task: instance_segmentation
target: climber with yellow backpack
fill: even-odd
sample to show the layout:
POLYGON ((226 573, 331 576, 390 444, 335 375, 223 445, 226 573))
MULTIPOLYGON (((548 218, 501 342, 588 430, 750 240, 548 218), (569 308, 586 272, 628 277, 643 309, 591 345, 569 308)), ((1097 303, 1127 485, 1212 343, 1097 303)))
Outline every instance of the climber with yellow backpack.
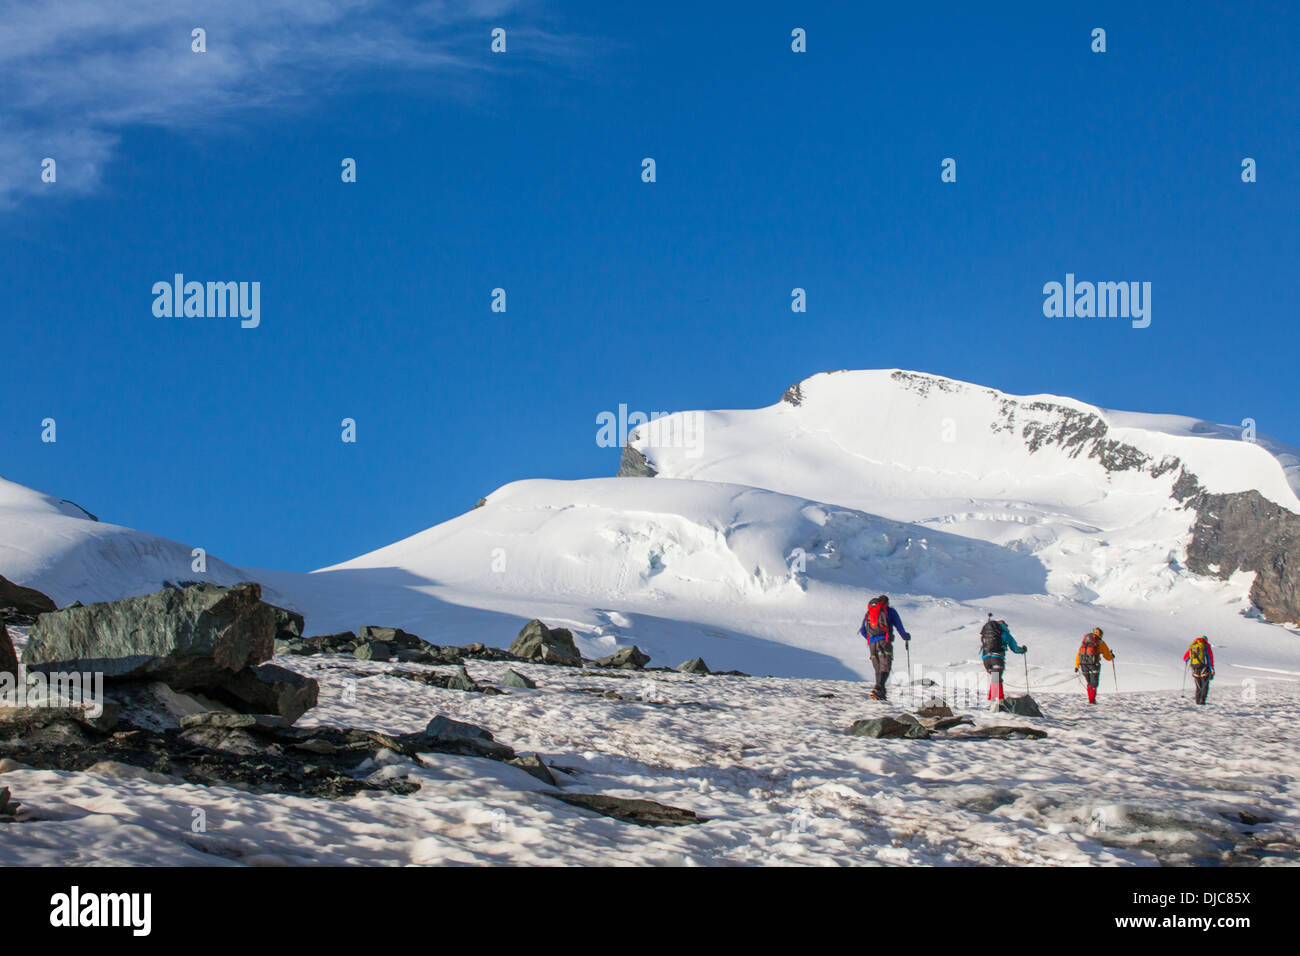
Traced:
POLYGON ((1207 701, 1210 682, 1215 677, 1215 670, 1213 652, 1206 636, 1202 635, 1191 643, 1183 659, 1190 668, 1195 681, 1195 703, 1203 706, 1207 701))
POLYGON ((1102 629, 1098 627, 1085 635, 1076 656, 1074 669, 1076 673, 1082 672, 1085 681, 1089 704, 1096 704, 1096 698, 1100 677, 1102 659, 1113 661, 1115 656, 1102 638, 1102 629))

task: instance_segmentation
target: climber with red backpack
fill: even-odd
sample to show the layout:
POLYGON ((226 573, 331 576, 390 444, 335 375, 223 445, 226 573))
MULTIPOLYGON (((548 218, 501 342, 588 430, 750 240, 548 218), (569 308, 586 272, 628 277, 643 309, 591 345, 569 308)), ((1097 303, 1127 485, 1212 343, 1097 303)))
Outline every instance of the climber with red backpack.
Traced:
POLYGON ((1024 654, 1027 650, 1027 645, 1021 646, 1017 645, 1005 621, 994 620, 991 612, 981 631, 981 656, 984 666, 990 677, 989 700, 992 704, 992 709, 996 709, 1004 698, 1002 676, 1005 669, 1005 655, 1008 648, 1016 654, 1024 654))
POLYGON ((1215 677, 1215 670, 1213 652, 1207 637, 1203 635, 1191 643, 1183 659, 1190 667, 1195 683, 1195 701, 1197 705, 1204 705, 1207 701, 1210 682, 1215 677))
POLYGON ((1103 631, 1099 626, 1084 636, 1080 648, 1076 655, 1075 673, 1082 672, 1085 679, 1089 704, 1095 704, 1100 676, 1102 659, 1113 661, 1115 655, 1102 639, 1103 631))
POLYGON ((897 611, 890 605, 888 596, 880 595, 870 601, 859 634, 868 641, 872 664, 875 671, 876 679, 871 695, 872 700, 886 700, 886 684, 892 668, 893 649, 892 645, 894 631, 906 642, 910 642, 910 637, 903 625, 897 611))

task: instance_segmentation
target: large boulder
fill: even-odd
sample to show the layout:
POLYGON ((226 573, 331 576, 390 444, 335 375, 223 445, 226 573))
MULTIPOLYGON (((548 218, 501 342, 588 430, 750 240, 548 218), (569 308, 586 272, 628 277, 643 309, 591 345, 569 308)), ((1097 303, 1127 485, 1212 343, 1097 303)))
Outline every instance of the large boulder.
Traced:
POLYGON ((651 659, 649 655, 640 650, 638 646, 633 646, 619 650, 613 654, 599 659, 594 662, 597 666, 624 669, 643 669, 651 659))
POLYGON ((177 690, 216 686, 240 670, 272 658, 279 610, 261 600, 261 588, 254 582, 228 587, 204 584, 183 589, 170 588, 148 595, 43 613, 30 633, 23 659, 29 670, 56 671, 67 670, 103 672, 106 679, 159 679, 177 690))
POLYGON ((712 673, 703 659, 698 657, 682 663, 676 669, 677 671, 700 676, 708 675, 712 673))
POLYGON ((43 593, 36 590, 18 585, 0 575, 0 608, 11 608, 21 614, 33 616, 56 610, 55 602, 43 593))
POLYGON ((523 627, 509 649, 511 654, 523 659, 540 661, 544 663, 574 666, 582 666, 582 657, 574 642, 571 631, 561 628, 550 628, 541 621, 534 619, 523 627))
POLYGON ((242 713, 277 715, 291 724, 317 703, 319 691, 318 682, 277 665, 263 664, 240 670, 209 691, 216 699, 229 704, 242 713))

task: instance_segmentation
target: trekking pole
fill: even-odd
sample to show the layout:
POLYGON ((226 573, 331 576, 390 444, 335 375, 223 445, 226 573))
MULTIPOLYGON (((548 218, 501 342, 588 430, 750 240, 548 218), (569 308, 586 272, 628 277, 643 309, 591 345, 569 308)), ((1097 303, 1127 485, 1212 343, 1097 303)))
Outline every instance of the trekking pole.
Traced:
POLYGON ((1186 678, 1189 664, 1186 660, 1183 676, 1182 685, 1180 689, 1180 699, 1185 695, 1186 685, 1186 678))
POLYGON ((1112 665, 1112 669, 1115 686, 1115 692, 1118 696, 1119 692, 1117 674, 1117 670, 1113 657, 1111 661, 1112 665))
POLYGON ((1025 670, 1026 682, 1026 696, 1029 696, 1030 692, 1029 679, 1029 675, 1027 663, 1027 651, 1022 655, 1025 670))
POLYGON ((907 666, 909 677, 909 682, 914 683, 914 675, 912 669, 910 657, 910 640, 905 641, 905 646, 907 661, 907 666))

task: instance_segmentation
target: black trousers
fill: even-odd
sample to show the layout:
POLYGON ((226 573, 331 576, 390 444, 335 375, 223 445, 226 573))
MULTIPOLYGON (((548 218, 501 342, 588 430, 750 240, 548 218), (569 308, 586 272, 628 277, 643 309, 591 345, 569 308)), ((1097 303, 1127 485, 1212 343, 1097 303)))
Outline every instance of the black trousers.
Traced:
POLYGON ((1195 687, 1195 702, 1199 705, 1203 705, 1207 703, 1208 694, 1211 678, 1209 674, 1203 675, 1194 675, 1195 687))
POLYGON ((1081 672, 1085 679, 1087 686, 1094 688, 1098 688, 1101 672, 1100 667, 1090 668, 1085 666, 1080 668, 1081 672))
POLYGON ((886 699, 886 685, 892 669, 892 661, 893 657, 892 642, 882 640, 870 646, 870 655, 876 678, 873 693, 877 698, 886 699))

